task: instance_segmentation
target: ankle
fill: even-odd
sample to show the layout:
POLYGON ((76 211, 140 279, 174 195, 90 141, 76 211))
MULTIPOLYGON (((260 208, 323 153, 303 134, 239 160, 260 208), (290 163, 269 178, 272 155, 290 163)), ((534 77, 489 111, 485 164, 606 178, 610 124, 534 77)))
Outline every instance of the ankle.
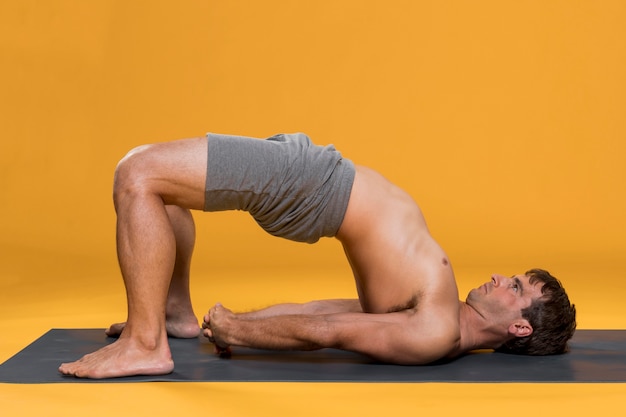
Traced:
POLYGON ((148 326, 142 327, 138 330, 128 323, 127 323, 119 339, 126 339, 138 348, 142 350, 151 351, 155 351, 160 349, 164 346, 168 345, 165 325, 152 327, 148 326))

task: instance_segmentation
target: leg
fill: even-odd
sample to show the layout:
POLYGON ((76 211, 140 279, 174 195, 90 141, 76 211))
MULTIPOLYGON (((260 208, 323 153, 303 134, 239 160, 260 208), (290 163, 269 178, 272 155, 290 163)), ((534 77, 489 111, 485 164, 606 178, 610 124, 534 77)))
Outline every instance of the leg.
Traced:
POLYGON ((195 225, 190 211, 176 206, 167 206, 166 208, 175 233, 176 243, 176 254, 174 270, 168 293, 166 308, 166 327, 168 335, 183 338, 190 338, 197 337, 200 333, 200 328, 191 303, 190 288, 190 269, 195 237, 195 225))
MULTIPOLYGON (((175 235, 176 247, 176 255, 173 273, 168 294, 166 308, 166 328, 168 336, 183 338, 193 338, 199 335, 200 329, 192 307, 189 286, 191 260, 195 241, 195 225, 190 211, 176 206, 167 205, 166 210, 175 235)), ((117 323, 110 326, 106 334, 113 337, 119 336, 127 323, 117 323)))
POLYGON ((166 326, 166 305, 176 261, 176 235, 165 205, 174 205, 187 209, 203 209, 207 145, 205 138, 199 138, 141 147, 129 153, 119 164, 116 173, 114 191, 114 199, 117 216, 117 244, 119 263, 126 288, 128 303, 128 319, 119 339, 110 345, 69 364, 62 364, 59 369, 62 373, 82 377, 101 378, 145 374, 165 374, 171 372, 174 366, 167 341, 166 326))

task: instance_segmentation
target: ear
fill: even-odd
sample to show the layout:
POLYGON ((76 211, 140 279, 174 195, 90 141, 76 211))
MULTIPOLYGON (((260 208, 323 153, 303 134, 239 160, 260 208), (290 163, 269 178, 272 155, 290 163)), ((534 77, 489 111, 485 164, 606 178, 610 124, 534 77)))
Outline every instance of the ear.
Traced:
POLYGON ((529 322, 525 319, 520 319, 511 324, 508 329, 509 334, 515 337, 524 337, 529 336, 533 333, 533 329, 529 322))

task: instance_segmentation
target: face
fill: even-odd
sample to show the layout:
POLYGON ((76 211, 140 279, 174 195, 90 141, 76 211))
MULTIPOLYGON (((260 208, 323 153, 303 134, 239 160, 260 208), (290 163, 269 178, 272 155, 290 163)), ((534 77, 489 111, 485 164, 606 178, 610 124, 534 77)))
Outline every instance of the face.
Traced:
POLYGON ((499 321, 510 322, 522 318, 521 314, 521 310, 529 306, 533 300, 541 297, 541 288, 543 284, 540 282, 535 282, 532 286, 527 275, 515 275, 511 277, 507 277, 502 275, 493 274, 490 281, 477 288, 470 291, 466 300, 467 304, 474 308, 479 314, 486 318, 499 321))

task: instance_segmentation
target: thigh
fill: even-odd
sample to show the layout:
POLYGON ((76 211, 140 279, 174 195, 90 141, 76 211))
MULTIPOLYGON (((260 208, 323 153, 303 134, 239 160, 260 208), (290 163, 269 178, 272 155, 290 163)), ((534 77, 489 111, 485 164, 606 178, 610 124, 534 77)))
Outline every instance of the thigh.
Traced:
POLYGON ((207 158, 207 145, 206 138, 201 137, 149 145, 140 151, 138 157, 145 179, 151 190, 159 195, 163 200, 165 204, 178 206, 189 209, 201 210, 204 204, 204 200, 207 158))

